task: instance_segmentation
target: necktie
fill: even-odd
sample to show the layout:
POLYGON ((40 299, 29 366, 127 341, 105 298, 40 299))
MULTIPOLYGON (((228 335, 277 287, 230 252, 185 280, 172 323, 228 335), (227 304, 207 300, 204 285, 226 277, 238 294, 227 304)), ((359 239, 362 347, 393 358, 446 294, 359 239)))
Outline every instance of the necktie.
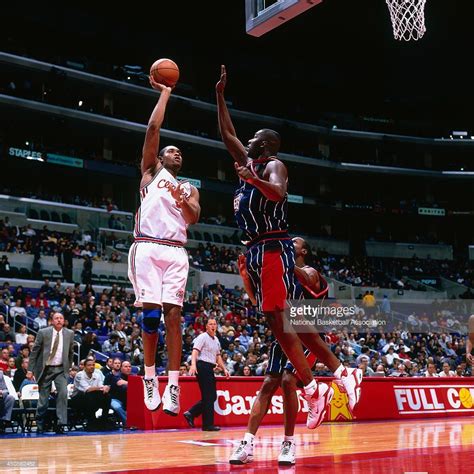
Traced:
POLYGON ((58 348, 59 342, 59 332, 56 332, 56 334, 52 349, 50 354, 46 365, 50 365, 52 361, 56 354, 58 348))

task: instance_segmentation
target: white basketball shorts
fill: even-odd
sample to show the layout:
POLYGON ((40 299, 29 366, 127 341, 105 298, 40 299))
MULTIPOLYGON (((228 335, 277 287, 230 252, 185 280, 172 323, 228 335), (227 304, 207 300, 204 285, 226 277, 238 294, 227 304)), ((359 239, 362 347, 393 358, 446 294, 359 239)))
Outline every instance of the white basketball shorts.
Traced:
POLYGON ((176 247, 147 242, 134 242, 130 248, 128 260, 128 276, 133 285, 136 299, 134 305, 140 307, 145 303, 161 304, 166 303, 182 306, 184 297, 189 267, 188 255, 184 247, 176 247))

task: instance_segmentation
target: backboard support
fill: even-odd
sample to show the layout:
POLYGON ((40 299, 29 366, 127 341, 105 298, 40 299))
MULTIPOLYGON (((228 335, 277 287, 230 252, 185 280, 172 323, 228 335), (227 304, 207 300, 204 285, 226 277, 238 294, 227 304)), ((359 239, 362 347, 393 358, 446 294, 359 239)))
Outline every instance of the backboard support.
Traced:
POLYGON ((322 2, 322 0, 245 0, 246 12, 246 32, 250 35, 259 37, 306 11, 322 2))

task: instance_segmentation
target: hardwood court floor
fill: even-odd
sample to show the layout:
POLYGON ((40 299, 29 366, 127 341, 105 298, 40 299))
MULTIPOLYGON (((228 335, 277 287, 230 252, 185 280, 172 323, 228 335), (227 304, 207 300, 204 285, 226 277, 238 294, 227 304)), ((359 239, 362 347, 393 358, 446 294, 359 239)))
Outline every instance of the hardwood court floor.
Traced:
POLYGON ((315 431, 309 431, 303 426, 297 426, 296 437, 298 446, 296 467, 278 467, 276 460, 282 438, 282 426, 263 427, 259 430, 253 463, 242 466, 232 466, 228 464, 228 457, 245 429, 224 429, 218 433, 194 430, 139 432, 129 432, 117 434, 71 434, 67 436, 44 435, 38 438, 35 434, 16 437, 9 435, 0 439, 0 472, 19 473, 109 473, 113 472, 154 473, 199 473, 228 472, 245 474, 290 473, 389 473, 420 472, 439 473, 474 473, 474 417, 430 419, 423 420, 346 423, 326 423, 315 431), (28 468, 28 461, 35 463, 38 467, 28 468))

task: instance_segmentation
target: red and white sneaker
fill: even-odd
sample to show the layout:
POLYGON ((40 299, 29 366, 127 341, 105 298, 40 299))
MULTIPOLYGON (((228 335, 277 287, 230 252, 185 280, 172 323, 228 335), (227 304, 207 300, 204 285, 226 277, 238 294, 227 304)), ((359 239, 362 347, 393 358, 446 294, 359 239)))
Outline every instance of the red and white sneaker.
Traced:
POLYGON ((363 376, 363 373, 361 369, 351 368, 345 368, 342 372, 340 380, 344 387, 348 396, 349 402, 349 406, 351 413, 358 402, 359 402, 361 394, 361 384, 363 376))
POLYGON ((306 426, 310 429, 316 429, 322 422, 326 413, 328 405, 329 405, 334 395, 334 389, 325 383, 318 383, 316 390, 312 396, 305 395, 305 399, 308 401, 309 408, 306 426))

